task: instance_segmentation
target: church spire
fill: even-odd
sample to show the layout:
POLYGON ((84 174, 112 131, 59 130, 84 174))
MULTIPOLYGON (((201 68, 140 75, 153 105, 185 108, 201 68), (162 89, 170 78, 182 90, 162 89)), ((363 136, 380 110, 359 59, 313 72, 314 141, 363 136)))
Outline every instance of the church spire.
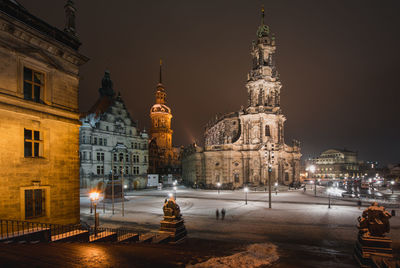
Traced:
POLYGON ((162 84, 162 59, 160 59, 160 63, 159 78, 159 84, 162 84))
POLYGON ((65 6, 64 7, 66 18, 66 22, 65 26, 64 31, 73 35, 77 34, 76 33, 75 20, 75 15, 76 9, 72 0, 68 0, 65 6))
POLYGON ((261 18, 261 24, 259 25, 264 25, 265 10, 263 5, 262 4, 261 13, 262 11, 261 18))
POLYGON ((261 11, 261 22, 259 28, 258 26, 257 35, 258 38, 267 37, 269 35, 270 31, 268 26, 266 25, 265 24, 265 11, 264 6, 262 6, 261 11))

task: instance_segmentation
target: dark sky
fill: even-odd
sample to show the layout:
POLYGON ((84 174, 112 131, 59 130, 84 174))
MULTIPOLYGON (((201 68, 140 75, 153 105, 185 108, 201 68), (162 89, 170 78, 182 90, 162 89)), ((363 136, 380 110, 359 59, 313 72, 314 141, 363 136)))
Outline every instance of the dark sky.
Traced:
MULTIPOLYGON (((81 70, 80 101, 81 111, 87 111, 98 97, 98 89, 105 69, 110 69, 115 91, 120 91, 133 118, 139 120, 139 127, 149 129, 149 110, 154 102, 155 87, 158 81, 158 66, 160 56, 165 64, 163 81, 166 87, 168 104, 173 112, 174 144, 178 146, 190 144, 195 139, 202 142, 204 126, 213 115, 238 110, 247 100, 245 87, 246 77, 250 67, 250 46, 260 21, 260 6, 264 3, 266 11, 266 22, 277 37, 277 66, 282 82, 281 107, 287 118, 286 129, 286 142, 290 144, 291 139, 295 138, 301 141, 303 157, 315 156, 327 148, 345 148, 358 151, 360 160, 378 160, 384 163, 399 162, 400 148, 399 86, 400 42, 400 0, 377 1, 373 0, 308 0, 296 1, 290 0, 260 1, 238 0, 208 0, 196 1, 180 0, 116 1, 102 0, 90 1, 76 0, 77 14, 77 31, 83 44, 80 51, 91 59, 81 70)), ((19 0, 31 13, 62 29, 64 25, 64 0, 19 0)))

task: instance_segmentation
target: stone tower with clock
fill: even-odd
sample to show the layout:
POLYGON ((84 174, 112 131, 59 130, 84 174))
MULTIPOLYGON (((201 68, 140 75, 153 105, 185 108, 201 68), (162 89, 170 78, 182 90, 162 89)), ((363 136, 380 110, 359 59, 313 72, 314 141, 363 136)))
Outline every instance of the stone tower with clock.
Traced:
POLYGON ((151 125, 150 132, 150 140, 149 151, 150 157, 149 162, 150 168, 149 173, 168 174, 180 173, 179 162, 179 149, 172 147, 172 137, 173 131, 171 128, 172 113, 170 108, 166 104, 166 91, 162 81, 162 63, 160 59, 160 71, 159 82, 157 85, 155 95, 155 104, 151 107, 150 112, 151 125))

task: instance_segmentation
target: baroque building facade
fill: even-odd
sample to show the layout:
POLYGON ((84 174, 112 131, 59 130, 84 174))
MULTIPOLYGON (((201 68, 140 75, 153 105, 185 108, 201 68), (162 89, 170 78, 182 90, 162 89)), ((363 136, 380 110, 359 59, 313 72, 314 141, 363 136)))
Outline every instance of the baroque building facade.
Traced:
POLYGON ((80 222, 79 178, 79 128, 80 124, 78 106, 79 68, 89 60, 77 51, 81 44, 75 34, 75 8, 71 0, 66 2, 65 9, 67 21, 64 31, 58 29, 31 14, 16 1, 2 0, 0 4, 0 131, 0 162, 2 182, 0 186, 0 218, 63 224, 75 224, 80 222))
POLYGON ((195 144, 185 148, 182 159, 182 177, 187 184, 213 188, 218 182, 227 187, 240 187, 244 185, 264 185, 268 180, 286 185, 293 181, 299 180, 300 164, 300 145, 299 141, 293 141, 292 147, 284 143, 284 124, 286 120, 280 108, 280 98, 281 84, 274 60, 276 48, 274 36, 270 32, 269 27, 264 24, 264 12, 263 10, 261 23, 257 31, 257 40, 253 41, 251 50, 252 62, 252 68, 248 74, 246 86, 248 95, 248 101, 247 108, 243 108, 239 111, 215 117, 206 127, 204 135, 205 139, 205 148, 200 147, 195 144))
POLYGON ((100 183, 104 185, 112 177, 111 173, 112 169, 114 174, 114 179, 124 178, 124 184, 125 188, 132 189, 144 188, 147 183, 148 161, 149 161, 148 148, 148 134, 144 131, 139 131, 137 121, 133 121, 128 111, 120 94, 115 94, 113 87, 113 83, 110 77, 110 73, 106 71, 102 80, 102 86, 99 90, 100 97, 91 109, 81 118, 82 124, 80 128, 80 152, 81 162, 80 175, 82 188, 93 188, 98 187, 100 183))
POLYGON ((181 171, 180 152, 180 148, 173 147, 172 138, 173 131, 171 126, 172 114, 171 109, 166 104, 166 91, 162 81, 162 62, 160 61, 159 83, 157 85, 155 95, 155 104, 151 107, 150 112, 151 127, 150 130, 149 153, 150 157, 149 167, 149 173, 163 175, 171 174, 176 179, 180 178, 181 171))

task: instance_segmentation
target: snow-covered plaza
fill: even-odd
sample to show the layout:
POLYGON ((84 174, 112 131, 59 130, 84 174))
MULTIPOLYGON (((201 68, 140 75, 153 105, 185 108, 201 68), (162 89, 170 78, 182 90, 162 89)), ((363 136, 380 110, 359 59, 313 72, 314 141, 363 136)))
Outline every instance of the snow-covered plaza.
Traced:
MULTIPOLYGON (((189 189, 181 186, 176 190, 176 198, 184 218, 189 237, 213 240, 240 242, 245 244, 270 242, 276 244, 280 249, 297 251, 302 248, 306 251, 311 251, 328 253, 338 256, 342 254, 351 256, 353 246, 357 237, 357 219, 368 204, 366 203, 360 209, 355 201, 331 200, 331 208, 328 208, 328 199, 324 197, 315 197, 311 189, 305 192, 301 190, 285 191, 272 194, 272 208, 268 209, 268 192, 251 190, 247 194, 247 204, 245 203, 246 193, 241 190, 233 191, 199 190, 189 189), (224 208, 226 212, 225 220, 216 220, 216 211, 224 208)), ((162 190, 147 190, 127 192, 124 204, 124 216, 122 216, 122 203, 115 203, 115 211, 112 215, 112 203, 105 203, 105 213, 103 213, 103 203, 98 204, 98 212, 100 212, 100 224, 104 226, 124 226, 134 228, 141 232, 152 231, 157 232, 163 215, 162 207, 165 199, 171 194, 175 194, 174 190, 169 188, 162 190)), ((395 252, 400 246, 400 222, 399 217, 392 217, 391 221, 391 235, 395 252)), ((90 203, 88 197, 82 192, 81 199, 81 218, 91 223, 93 216, 90 212, 90 203)))

